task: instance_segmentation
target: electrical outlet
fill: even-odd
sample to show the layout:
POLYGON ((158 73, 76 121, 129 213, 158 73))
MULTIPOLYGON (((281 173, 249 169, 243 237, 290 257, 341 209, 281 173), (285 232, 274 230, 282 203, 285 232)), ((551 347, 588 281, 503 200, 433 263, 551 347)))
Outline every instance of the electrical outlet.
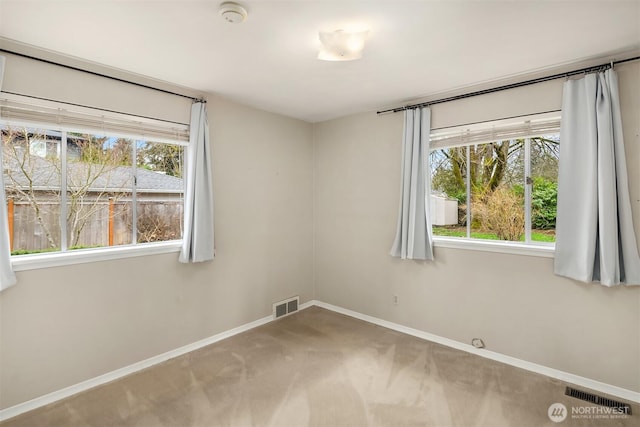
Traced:
POLYGON ((397 295, 393 295, 393 303, 394 305, 398 305, 398 300, 399 300, 397 295))

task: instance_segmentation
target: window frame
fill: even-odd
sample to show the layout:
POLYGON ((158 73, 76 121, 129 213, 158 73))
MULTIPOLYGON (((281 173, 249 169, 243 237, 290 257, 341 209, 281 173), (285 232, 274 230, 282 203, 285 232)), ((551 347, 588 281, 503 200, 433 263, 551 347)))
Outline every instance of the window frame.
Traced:
MULTIPOLYGON (((183 238, 158 242, 145 242, 95 248, 75 249, 71 250, 67 248, 56 251, 10 256, 13 271, 20 271, 79 264, 169 253, 176 253, 180 251, 183 243, 183 238)), ((44 121, 41 122, 0 117, 0 126, 9 126, 51 130, 65 135, 69 132, 75 132, 101 134, 111 137, 129 138, 134 140, 132 158, 136 158, 136 146, 138 142, 166 143, 185 147, 185 154, 189 143, 184 141, 184 134, 181 140, 162 139, 158 140, 152 137, 146 138, 142 135, 134 133, 123 133, 90 128, 56 124, 44 121)), ((136 120, 137 116, 118 113, 119 117, 128 117, 132 122, 136 120)), ((66 149, 61 151, 61 163, 67 161, 66 149)), ((63 203, 65 191, 61 191, 60 203, 63 203)), ((135 196, 137 189, 134 183, 131 194, 135 196)), ((66 235, 65 228, 61 226, 61 236, 66 235)), ((136 225, 134 222, 132 236, 136 235, 136 225)), ((186 156, 183 159, 183 170, 185 170, 186 156)), ((134 196, 132 208, 136 209, 134 196)), ((147 118, 142 118, 145 122, 149 122, 147 118)), ((184 207, 184 195, 181 199, 184 207)), ((3 187, 0 191, 7 191, 3 187)), ((101 114, 99 109, 96 114, 101 114)))
POLYGON ((173 240, 169 241, 144 243, 133 245, 125 245, 100 248, 80 249, 63 252, 47 252, 36 254, 19 255, 11 256, 11 263, 14 271, 22 271, 79 264, 113 260, 169 253, 179 252, 182 246, 182 240, 173 240))
POLYGON ((486 240, 462 237, 456 238, 441 236, 432 236, 434 247, 438 247, 454 249, 459 249, 509 254, 553 258, 555 254, 555 244, 544 244, 536 243, 526 244, 517 242, 486 240))
MULTIPOLYGON (((523 172, 525 177, 530 176, 531 171, 530 138, 547 134, 559 133, 561 116, 559 111, 553 111, 524 116, 512 117, 507 119, 475 123, 431 130, 430 139, 437 141, 444 139, 456 141, 450 144, 437 143, 430 146, 428 157, 435 150, 457 147, 467 147, 467 161, 469 161, 469 146, 486 144, 498 139, 491 139, 486 135, 499 135, 501 128, 506 129, 510 137, 502 139, 525 139, 524 152, 525 159, 523 172), (518 123, 523 123, 518 130, 518 123), (520 133, 517 137, 511 136, 520 133)), ((431 225, 431 235, 434 247, 531 256, 547 258, 553 258, 555 254, 555 242, 544 243, 531 240, 531 201, 532 192, 531 185, 524 185, 525 242, 514 241, 481 239, 470 237, 457 237, 439 236, 433 234, 433 225, 431 225)), ((470 183, 467 175, 467 197, 469 197, 470 183)), ((470 235, 470 223, 467 221, 467 234, 470 235)), ((429 176, 429 187, 431 190, 431 176, 429 176)), ((426 197, 432 196, 428 193, 426 197)))

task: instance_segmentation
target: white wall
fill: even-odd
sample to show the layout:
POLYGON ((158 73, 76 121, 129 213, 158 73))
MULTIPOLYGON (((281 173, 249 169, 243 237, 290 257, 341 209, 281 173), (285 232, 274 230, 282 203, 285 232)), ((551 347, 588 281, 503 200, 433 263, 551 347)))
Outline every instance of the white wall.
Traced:
MULTIPOLYGON (((364 113, 314 125, 315 281, 316 299, 469 344, 474 336, 483 338, 487 349, 638 392, 640 388, 640 287, 619 287, 611 289, 597 285, 574 282, 553 275, 553 259, 453 249, 435 248, 436 262, 430 263, 397 260, 388 255, 394 237, 398 205, 402 114, 379 115, 364 113), (398 306, 393 305, 392 295, 399 295, 398 306)), ((434 106, 432 110, 433 128, 560 109, 562 80, 434 106)), ((636 233, 640 239, 640 64, 636 62, 618 66, 630 187, 636 233)))
MULTIPOLYGON (((303 302, 313 299, 312 276, 312 128, 310 124, 235 104, 213 96, 207 96, 213 153, 217 258, 213 262, 196 265, 179 265, 177 253, 19 272, 17 285, 0 294, 0 408, 5 408, 100 375, 269 315, 273 302, 298 294, 303 302)), ((46 96, 169 119, 188 121, 190 101, 19 58, 9 55, 3 89, 38 94, 39 87, 46 96)), ((184 88, 168 88, 185 93, 184 88)))

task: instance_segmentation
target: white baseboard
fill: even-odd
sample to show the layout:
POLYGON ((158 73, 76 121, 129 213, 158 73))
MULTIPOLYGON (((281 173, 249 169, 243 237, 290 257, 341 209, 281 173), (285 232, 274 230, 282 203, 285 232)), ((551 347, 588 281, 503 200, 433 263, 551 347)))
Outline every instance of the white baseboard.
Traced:
MULTIPOLYGON (((478 349, 470 345, 384 320, 316 300, 312 300, 299 305, 299 311, 315 305, 320 307, 390 329, 500 362, 570 383, 631 401, 640 403, 640 393, 618 387, 509 356, 483 349, 478 349)), ((36 398, 5 409, 0 410, 0 422, 90 389, 107 383, 201 348, 273 321, 273 316, 268 316, 257 320, 150 358, 99 376, 51 393, 36 398)))
MULTIPOLYGON (((37 408, 47 405, 76 394, 107 383, 150 367, 209 345, 270 322, 274 320, 273 316, 271 315, 254 321, 201 340, 141 361, 119 369, 42 396, 33 399, 5 409, 0 410, 0 422, 14 417, 37 408)), ((299 305, 299 310, 312 306, 314 302, 307 302, 299 305)))
POLYGON ((640 403, 640 393, 580 376, 513 357, 484 349, 479 349, 467 344, 384 320, 330 304, 315 300, 310 302, 317 306, 400 332, 476 355, 500 362, 576 385, 635 402, 640 403))

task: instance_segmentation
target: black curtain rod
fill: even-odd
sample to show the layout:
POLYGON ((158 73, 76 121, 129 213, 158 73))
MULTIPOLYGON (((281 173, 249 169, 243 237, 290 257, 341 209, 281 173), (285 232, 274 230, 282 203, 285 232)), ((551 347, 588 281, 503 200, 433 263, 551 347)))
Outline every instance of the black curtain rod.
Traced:
POLYGON ((45 63, 58 66, 69 69, 113 80, 156 91, 172 95, 190 99, 194 102, 207 102, 202 98, 198 98, 167 90, 162 89, 131 81, 88 70, 80 68, 37 57, 1 48, 0 47, 0 52, 2 52, 45 63))
POLYGON ((615 65, 640 59, 640 55, 626 60, 613 61, 596 66, 588 67, 580 69, 539 78, 533 79, 492 88, 444 98, 436 100, 389 109, 377 112, 377 114, 394 113, 412 109, 420 108, 442 103, 458 100, 501 91, 530 85, 572 76, 587 73, 602 71, 611 68, 615 65))

